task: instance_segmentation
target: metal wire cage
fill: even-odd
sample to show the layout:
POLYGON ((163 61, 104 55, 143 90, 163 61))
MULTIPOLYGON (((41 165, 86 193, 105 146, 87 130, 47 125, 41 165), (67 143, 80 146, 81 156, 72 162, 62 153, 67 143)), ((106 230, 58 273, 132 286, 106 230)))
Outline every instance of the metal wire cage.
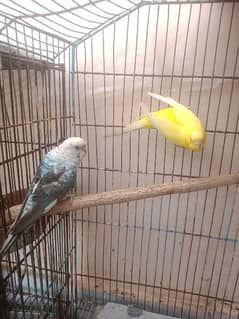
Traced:
MULTIPOLYGON (((22 202, 42 156, 67 136, 83 136, 88 142, 88 154, 79 171, 77 193, 84 194, 192 178, 238 172, 239 140, 239 65, 238 61, 239 49, 239 6, 237 2, 203 1, 73 1, 66 2, 50 0, 47 6, 37 1, 31 1, 25 6, 9 0, 0 5, 0 52, 1 62, 0 83, 1 105, 0 128, 1 152, 0 156, 1 222, 1 241, 5 238, 12 218, 9 208, 22 202), (200 154, 174 147, 155 131, 144 130, 125 135, 106 138, 106 134, 131 122, 140 116, 139 103, 143 100, 153 111, 164 106, 148 98, 147 91, 158 92, 172 97, 189 106, 201 118, 207 130, 207 144, 200 154)), ((1 313, 4 318, 93 318, 98 306, 109 301, 130 304, 151 311, 184 318, 238 318, 239 301, 238 222, 239 200, 237 184, 224 187, 183 194, 176 194, 118 204, 99 206, 43 218, 18 239, 18 250, 13 251, 1 261, 1 313)))

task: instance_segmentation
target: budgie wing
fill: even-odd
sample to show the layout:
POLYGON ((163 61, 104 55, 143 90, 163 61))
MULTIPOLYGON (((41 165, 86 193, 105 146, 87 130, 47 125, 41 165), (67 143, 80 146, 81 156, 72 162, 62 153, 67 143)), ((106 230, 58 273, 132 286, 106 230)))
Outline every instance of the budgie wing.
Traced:
POLYGON ((150 113, 147 107, 142 103, 140 105, 143 111, 148 118, 151 122, 153 124, 154 128, 158 129, 161 133, 167 137, 170 137, 178 134, 179 128, 179 126, 173 122, 168 119, 169 118, 159 117, 153 116, 154 113, 156 113, 156 112, 150 113))
POLYGON ((149 95, 154 98, 160 101, 170 105, 170 106, 174 106, 175 103, 178 103, 176 101, 169 97, 165 97, 155 93, 149 92, 148 91, 148 95, 149 95))
POLYGON ((200 127, 202 126, 201 122, 197 116, 189 109, 181 104, 180 104, 175 101, 173 102, 176 102, 172 105, 175 116, 176 119, 178 123, 184 126, 193 127, 200 127))
POLYGON ((63 197, 67 192, 70 188, 70 187, 74 182, 76 175, 75 171, 67 171, 64 165, 56 165, 56 163, 49 166, 47 169, 43 169, 46 163, 43 161, 31 185, 30 190, 24 202, 21 210, 19 215, 9 230, 9 233, 19 233, 25 230, 41 216, 48 212, 51 208, 55 206, 59 198, 63 197))
POLYGON ((149 110, 141 101, 140 106, 145 116, 149 119, 152 124, 154 128, 159 129, 157 130, 161 131, 160 124, 159 126, 158 119, 155 118, 152 113, 151 114, 149 110))
POLYGON ((173 99, 169 97, 165 97, 158 94, 153 93, 149 92, 148 94, 153 97, 165 103, 170 105, 173 109, 174 111, 175 117, 177 121, 180 125, 184 125, 186 124, 191 127, 192 126, 200 126, 201 128, 201 122, 195 114, 188 108, 181 104, 177 102, 173 99))

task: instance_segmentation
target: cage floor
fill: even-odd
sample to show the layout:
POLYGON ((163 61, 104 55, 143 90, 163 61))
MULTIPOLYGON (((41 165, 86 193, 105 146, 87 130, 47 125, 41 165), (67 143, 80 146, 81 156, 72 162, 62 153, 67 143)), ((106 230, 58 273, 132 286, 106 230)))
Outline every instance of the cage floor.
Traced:
POLYGON ((74 318, 81 319, 95 319, 98 313, 103 309, 104 305, 97 305, 97 304, 90 301, 84 300, 82 302, 81 300, 77 306, 74 318))
POLYGON ((172 319, 175 317, 171 317, 163 315, 145 311, 132 305, 128 305, 128 306, 120 304, 112 303, 107 303, 104 307, 98 314, 95 319, 127 319, 132 318, 151 319, 172 319))
MULTIPOLYGON (((90 301, 84 300, 79 302, 75 308, 71 311, 70 317, 80 319, 95 319, 98 313, 103 309, 104 305, 98 305, 90 301)), ((11 319, 15 318, 16 319, 22 319, 20 318, 28 319, 32 318, 30 319, 36 318, 41 319, 45 318, 46 319, 52 319, 58 317, 55 312, 43 311, 39 311, 35 310, 27 311, 25 309, 24 313, 22 310, 16 311, 18 310, 12 311, 10 312, 9 317, 11 319)))
MULTIPOLYGON (((100 305, 88 300, 81 300, 74 309, 73 308, 68 318, 81 319, 124 319, 138 317, 148 319, 164 319, 173 318, 163 315, 155 314, 151 312, 144 311, 138 308, 129 305, 129 306, 113 303, 108 303, 105 305, 100 305)), ((63 318, 60 313, 56 314, 55 312, 30 310, 32 311, 24 311, 24 313, 21 311, 11 311, 9 318, 21 319, 21 318, 28 319, 33 319, 35 318, 46 319, 63 318)))

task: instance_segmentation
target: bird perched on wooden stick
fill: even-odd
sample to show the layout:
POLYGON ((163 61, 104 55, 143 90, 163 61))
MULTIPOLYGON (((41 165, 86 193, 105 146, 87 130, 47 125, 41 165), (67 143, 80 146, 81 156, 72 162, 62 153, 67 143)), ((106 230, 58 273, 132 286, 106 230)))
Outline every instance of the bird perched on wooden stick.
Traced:
POLYGON ((81 137, 72 137, 67 139, 57 147, 48 152, 43 159, 33 180, 28 193, 23 203, 20 213, 9 230, 8 236, 3 245, 0 251, 0 259, 6 254, 17 239, 18 236, 26 230, 42 216, 51 210, 57 203, 60 199, 64 198, 69 191, 76 185, 77 169, 86 152, 86 143, 81 137))
POLYGON ((206 133, 204 128, 199 118, 190 110, 188 108, 169 97, 164 97, 160 95, 153 93, 147 93, 151 96, 161 101, 170 105, 171 107, 153 112, 150 112, 146 106, 141 102, 141 107, 144 114, 142 115, 140 119, 133 122, 128 125, 121 130, 114 131, 114 133, 109 135, 118 135, 142 128, 147 128, 158 129, 161 134, 165 136, 168 140, 181 147, 195 151, 203 149, 206 139, 206 133))

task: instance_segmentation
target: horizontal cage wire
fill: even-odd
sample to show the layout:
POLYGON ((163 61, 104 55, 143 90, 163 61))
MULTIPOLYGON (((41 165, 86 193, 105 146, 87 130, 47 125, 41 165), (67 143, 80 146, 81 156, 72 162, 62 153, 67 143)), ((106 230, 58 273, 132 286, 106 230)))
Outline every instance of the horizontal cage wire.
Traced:
MULTIPOLYGON (((215 176, 229 175, 233 178, 238 171, 239 143, 239 37, 239 5, 237 1, 182 0, 158 1, 122 0, 77 0, 65 1, 51 0, 46 3, 37 0, 18 3, 13 0, 7 0, 0 4, 0 148, 0 205, 0 247, 6 237, 8 229, 16 217, 13 212, 24 200, 40 162, 46 153, 70 136, 82 136, 87 142, 87 153, 78 170, 77 185, 73 192, 73 201, 88 194, 125 190, 129 193, 136 187, 141 191, 146 186, 169 183, 173 189, 179 181, 196 181, 202 177, 208 177, 210 182, 215 176), (140 101, 146 102, 151 112, 166 106, 150 97, 148 91, 169 96, 189 107, 202 121, 206 128, 207 138, 204 149, 197 153, 175 146, 156 130, 147 129, 117 136, 107 136, 131 123, 141 116, 140 101)), ((97 318, 98 313, 107 302, 132 305, 150 312, 183 318, 210 319, 237 319, 239 315, 239 300, 238 225, 239 197, 237 181, 209 187, 209 183, 202 188, 186 192, 178 191, 151 198, 147 196, 130 200, 94 204, 70 212, 62 203, 61 212, 41 217, 31 228, 20 235, 8 254, 1 259, 0 312, 2 318, 97 318)))

